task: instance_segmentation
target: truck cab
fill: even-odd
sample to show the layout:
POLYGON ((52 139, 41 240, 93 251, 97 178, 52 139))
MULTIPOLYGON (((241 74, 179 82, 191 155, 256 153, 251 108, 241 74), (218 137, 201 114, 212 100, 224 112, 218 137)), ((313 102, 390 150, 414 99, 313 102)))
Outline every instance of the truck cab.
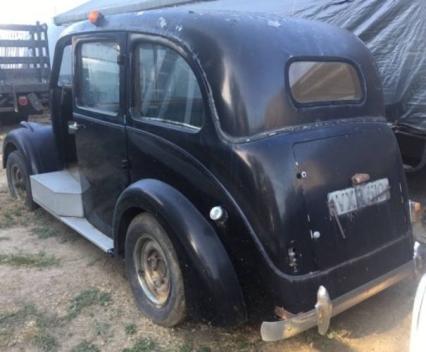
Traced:
POLYGON ((174 326, 189 316, 224 325, 237 325, 252 317, 254 311, 260 311, 262 337, 269 341, 287 338, 318 324, 320 333, 326 333, 331 317, 414 273, 413 244, 406 183, 397 142, 384 117, 383 92, 374 61, 363 43, 345 30, 317 22, 241 12, 203 9, 203 3, 142 12, 104 16, 99 12, 91 13, 89 20, 70 26, 57 43, 50 84, 52 123, 49 127, 27 122, 6 136, 3 161, 12 195, 25 201, 29 207, 41 206, 109 254, 123 258, 138 308, 148 317, 162 326, 174 326))

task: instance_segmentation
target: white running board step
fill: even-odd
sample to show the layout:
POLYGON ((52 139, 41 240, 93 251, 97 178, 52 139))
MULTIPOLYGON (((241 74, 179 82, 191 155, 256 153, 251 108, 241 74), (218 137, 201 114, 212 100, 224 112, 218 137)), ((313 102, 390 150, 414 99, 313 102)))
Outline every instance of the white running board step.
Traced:
POLYGON ((113 240, 101 232, 88 222, 84 215, 82 199, 82 188, 78 179, 78 169, 73 169, 34 175, 30 176, 33 200, 47 211, 84 237, 107 253, 112 253, 114 245, 113 240))
POLYGON ((60 171, 40 174, 30 176, 32 196, 35 202, 57 216, 74 217, 83 217, 84 215, 82 197, 82 189, 79 181, 73 176, 72 172, 65 170, 60 171))
POLYGON ((84 218, 74 217, 58 217, 61 221, 80 234, 95 245, 101 249, 105 252, 112 254, 113 248, 114 247, 113 240, 98 230, 92 225, 84 218))

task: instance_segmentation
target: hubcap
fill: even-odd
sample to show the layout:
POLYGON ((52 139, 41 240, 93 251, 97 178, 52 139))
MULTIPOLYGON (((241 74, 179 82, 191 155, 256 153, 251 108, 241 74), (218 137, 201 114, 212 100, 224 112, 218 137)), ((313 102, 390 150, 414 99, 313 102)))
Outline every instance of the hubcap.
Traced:
POLYGON ((26 195, 26 181, 22 172, 18 165, 14 164, 11 168, 11 182, 14 193, 16 195, 17 199, 21 200, 25 199, 26 195))
POLYGON ((168 264, 164 253, 160 245, 154 238, 149 235, 143 235, 137 242, 134 250, 133 257, 135 267, 137 271, 139 283, 145 294, 151 302, 160 307, 165 305, 170 295, 171 290, 168 264))

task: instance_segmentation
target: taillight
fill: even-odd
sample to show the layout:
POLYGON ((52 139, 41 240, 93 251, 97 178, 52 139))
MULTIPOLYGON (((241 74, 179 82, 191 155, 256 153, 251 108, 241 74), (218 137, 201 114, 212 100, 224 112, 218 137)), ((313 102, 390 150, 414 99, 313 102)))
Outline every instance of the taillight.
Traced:
POLYGON ((25 96, 19 96, 18 99, 18 104, 21 106, 27 106, 29 102, 27 97, 25 96))

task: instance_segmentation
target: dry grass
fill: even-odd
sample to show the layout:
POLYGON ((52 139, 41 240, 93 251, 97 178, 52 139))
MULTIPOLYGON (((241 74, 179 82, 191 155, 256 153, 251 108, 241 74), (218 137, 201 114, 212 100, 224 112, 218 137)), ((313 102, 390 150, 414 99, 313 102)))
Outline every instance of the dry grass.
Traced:
POLYGON ((85 308, 96 305, 101 306, 107 306, 111 301, 111 297, 110 293, 101 291, 97 288, 89 288, 81 292, 75 297, 73 299, 68 309, 67 319, 73 319, 77 317, 85 308))
POLYGON ((18 253, 0 254, 0 265, 8 265, 17 267, 36 268, 45 268, 54 266, 58 266, 60 264, 60 260, 53 255, 49 255, 44 252, 39 252, 35 254, 31 254, 19 252, 18 253))
POLYGON ((51 317, 38 310, 36 306, 28 303, 18 310, 13 312, 0 312, 0 346, 5 345, 9 346, 14 344, 13 342, 17 335, 22 335, 29 342, 33 344, 40 350, 44 352, 53 352, 58 350, 58 343, 55 337, 50 334, 50 330, 57 324, 55 317, 51 317))

